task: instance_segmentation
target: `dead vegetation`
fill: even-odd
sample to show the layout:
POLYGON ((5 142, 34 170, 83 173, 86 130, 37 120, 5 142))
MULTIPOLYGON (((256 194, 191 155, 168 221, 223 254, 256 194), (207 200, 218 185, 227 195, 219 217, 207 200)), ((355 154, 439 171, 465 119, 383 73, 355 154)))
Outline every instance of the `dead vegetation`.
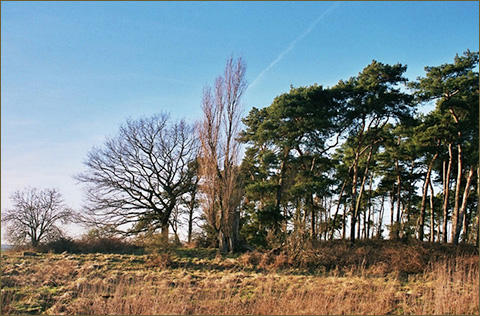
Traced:
POLYGON ((2 314, 121 314, 125 315, 154 314, 380 314, 479 314, 479 273, 478 250, 421 243, 409 244, 383 242, 359 244, 353 247, 342 243, 330 243, 304 249, 296 254, 283 251, 275 253, 254 251, 235 256, 223 256, 210 249, 171 249, 163 253, 138 255, 116 254, 39 254, 33 256, 18 252, 2 253, 2 314))

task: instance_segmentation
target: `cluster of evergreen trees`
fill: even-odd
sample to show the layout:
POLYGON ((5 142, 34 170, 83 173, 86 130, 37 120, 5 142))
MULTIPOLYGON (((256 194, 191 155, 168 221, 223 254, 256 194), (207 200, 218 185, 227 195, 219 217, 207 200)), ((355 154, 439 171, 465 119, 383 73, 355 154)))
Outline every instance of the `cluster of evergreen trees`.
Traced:
POLYGON ((267 247, 282 243, 290 237, 303 242, 311 240, 385 238, 415 238, 423 240, 459 243, 460 241, 478 243, 478 189, 479 101, 478 52, 467 51, 461 56, 457 55, 453 62, 434 67, 425 67, 426 75, 410 83, 404 76, 407 67, 401 64, 389 65, 374 61, 356 76, 327 88, 317 85, 295 88, 275 98, 271 105, 261 109, 253 108, 243 120, 245 127, 239 139, 247 145, 241 167, 243 177, 244 197, 240 206, 241 212, 240 236, 249 244, 267 247), (428 114, 419 113, 418 108, 434 102, 436 108, 428 114))

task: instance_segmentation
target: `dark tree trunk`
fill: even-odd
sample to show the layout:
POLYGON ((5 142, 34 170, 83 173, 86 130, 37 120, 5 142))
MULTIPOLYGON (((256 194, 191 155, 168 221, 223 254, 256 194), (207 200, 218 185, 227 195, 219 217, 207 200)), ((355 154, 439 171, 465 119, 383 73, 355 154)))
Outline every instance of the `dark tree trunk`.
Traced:
POLYGON ((218 235, 219 245, 219 251, 224 254, 229 252, 229 247, 230 245, 228 236, 227 236, 222 232, 224 231, 220 231, 218 235))
POLYGON ((467 182, 465 186, 461 207, 460 207, 457 219, 457 224, 455 228, 455 234, 453 237, 453 243, 457 245, 459 243, 459 239, 462 228, 463 218, 465 214, 467 203, 468 196, 470 192, 470 187, 474 173, 474 169, 472 167, 469 171, 467 178, 467 182))
POLYGON ((395 236, 398 239, 400 237, 401 217, 400 215, 401 211, 401 181, 398 158, 396 160, 397 182, 397 206, 396 219, 395 236))
MULTIPOLYGON (((360 208, 360 204, 364 189, 365 185, 366 179, 368 175, 369 164, 372 156, 373 150, 373 145, 368 146, 364 148, 370 148, 362 181, 358 195, 357 194, 357 188, 356 188, 358 172, 358 164, 360 157, 357 152, 354 164, 354 172, 352 184, 353 185, 352 190, 352 202, 354 203, 353 207, 352 220, 352 226, 351 231, 353 234, 355 231, 355 225, 358 218, 359 220, 360 208)), ((354 233, 351 238, 352 244, 355 240, 354 233)), ((360 226, 357 234, 360 236, 360 226)))
POLYGON ((445 163, 444 166, 444 186, 443 190, 444 190, 443 213, 443 242, 447 244, 448 236, 447 230, 448 224, 448 214, 449 204, 450 182, 450 177, 452 165, 453 164, 452 143, 448 144, 449 158, 447 170, 445 170, 445 163))
POLYGON ((311 210, 311 236, 312 240, 315 240, 316 236, 315 226, 316 226, 315 208, 312 194, 310 194, 309 197, 309 202, 311 210))
POLYGON ((390 200, 390 236, 392 236, 393 238, 392 231, 394 223, 394 219, 395 219, 394 215, 395 193, 395 186, 393 183, 389 198, 390 200))
POLYGON ((161 230, 161 240, 164 245, 168 244, 169 232, 169 224, 167 221, 166 223, 162 223, 161 230))
POLYGON ((430 235, 430 242, 432 242, 432 244, 435 240, 435 231, 434 212, 434 192, 432 183, 431 178, 429 182, 430 194, 430 213, 431 211, 430 218, 430 235))
MULTIPOLYGON (((342 188, 339 195, 338 202, 334 216, 333 223, 335 224, 339 210, 341 203, 342 198, 345 188, 346 184, 348 180, 348 175, 347 177, 342 184, 342 188)), ((342 230, 343 234, 342 235, 342 239, 346 238, 345 237, 345 233, 343 232, 343 228, 345 225, 345 217, 344 215, 342 224, 343 222, 342 230)), ((330 236, 330 240, 333 240, 335 230, 333 226, 330 236)), ((350 172, 353 166, 352 165, 349 169, 347 174, 350 174, 350 172)), ((344 214, 345 216, 345 206, 344 208, 344 214)))
POLYGON ((39 241, 36 239, 32 239, 31 242, 32 249, 33 247, 34 249, 38 247, 39 245, 39 241))
POLYGON ((190 243, 192 242, 193 226, 193 212, 189 212, 188 229, 188 234, 187 239, 188 243, 190 243))
POLYGON ((420 215, 419 236, 419 240, 423 242, 424 236, 425 216, 426 202, 428 187, 430 183, 430 178, 433 167, 433 165, 435 161, 438 156, 437 152, 429 164, 424 183, 423 189, 422 202, 421 201, 420 215))
POLYGON ((460 226, 461 231, 460 210, 460 195, 463 172, 462 149, 459 143, 457 147, 458 152, 458 156, 457 163, 458 163, 457 170, 457 176, 455 188, 454 203, 454 207, 452 215, 452 224, 451 239, 453 244, 458 244, 457 234, 458 226, 460 226))

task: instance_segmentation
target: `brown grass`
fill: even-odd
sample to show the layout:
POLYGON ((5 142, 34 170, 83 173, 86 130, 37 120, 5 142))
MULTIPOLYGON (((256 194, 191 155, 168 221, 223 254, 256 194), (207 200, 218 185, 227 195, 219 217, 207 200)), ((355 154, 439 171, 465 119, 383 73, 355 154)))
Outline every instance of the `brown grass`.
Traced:
MULTIPOLYGON (((404 259, 409 270, 420 270, 415 273, 400 273, 385 266, 388 256, 394 257, 398 254, 392 250, 376 253, 386 256, 380 261, 374 261, 359 255, 367 250, 358 248, 352 256, 358 256, 359 266, 348 266, 345 258, 343 263, 312 271, 312 263, 306 254, 302 264, 309 268, 303 269, 283 252, 279 254, 252 252, 236 257, 215 256, 211 253, 187 252, 180 255, 173 253, 153 255, 65 255, 44 254, 37 257, 25 257, 20 253, 2 254, 2 314, 93 314, 97 315, 217 314, 241 315, 246 314, 275 314, 279 315, 308 314, 416 314, 479 314, 479 269, 478 254, 462 254, 440 257, 420 268, 415 263, 424 255, 404 259)), ((334 254, 324 250, 325 260, 333 260, 334 254)))

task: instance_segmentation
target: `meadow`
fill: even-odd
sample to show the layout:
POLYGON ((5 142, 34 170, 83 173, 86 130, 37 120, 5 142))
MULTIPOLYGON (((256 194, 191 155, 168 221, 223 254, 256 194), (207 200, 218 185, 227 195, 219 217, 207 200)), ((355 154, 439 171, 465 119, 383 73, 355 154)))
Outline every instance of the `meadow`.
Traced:
POLYGON ((221 255, 214 249, 175 247, 151 253, 139 252, 135 254, 109 253, 40 253, 20 251, 4 251, 1 256, 1 314, 109 315, 172 314, 227 314, 231 315, 262 314, 286 315, 301 314, 307 315, 348 314, 416 314, 479 314, 479 257, 477 248, 464 245, 457 246, 416 242, 408 243, 388 241, 359 241, 354 245, 341 241, 332 241, 288 251, 280 250, 264 252, 256 251, 233 255, 221 255))

